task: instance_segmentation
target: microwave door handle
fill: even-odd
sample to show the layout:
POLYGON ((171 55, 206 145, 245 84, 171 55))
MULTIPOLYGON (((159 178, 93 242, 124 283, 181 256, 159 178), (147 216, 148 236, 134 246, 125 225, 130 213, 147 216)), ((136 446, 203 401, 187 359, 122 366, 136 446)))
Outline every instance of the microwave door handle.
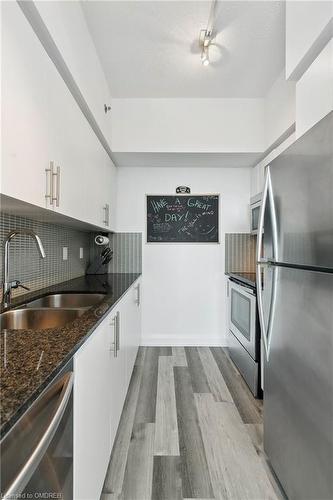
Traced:
POLYGON ((261 207, 259 217, 257 247, 257 289, 259 318, 267 362, 269 358, 271 336, 275 312, 275 308, 277 288, 277 269, 274 265, 274 262, 278 261, 278 248, 277 223, 273 192, 269 165, 266 170, 266 174, 261 207), (263 267, 273 264, 272 291, 267 323, 265 321, 263 305, 262 292, 261 271, 263 267), (261 257, 264 225, 264 218, 267 201, 269 202, 269 212, 271 220, 272 232, 273 261, 267 261, 261 257))
MULTIPOLYGON (((63 377, 64 382, 57 406, 45 432, 39 441, 36 447, 25 464, 10 485, 1 498, 7 500, 15 498, 20 495, 32 476, 42 459, 60 423, 65 411, 72 391, 74 375, 72 371, 63 377)), ((58 385, 60 381, 55 384, 58 385)), ((52 391, 53 387, 49 389, 52 391)))

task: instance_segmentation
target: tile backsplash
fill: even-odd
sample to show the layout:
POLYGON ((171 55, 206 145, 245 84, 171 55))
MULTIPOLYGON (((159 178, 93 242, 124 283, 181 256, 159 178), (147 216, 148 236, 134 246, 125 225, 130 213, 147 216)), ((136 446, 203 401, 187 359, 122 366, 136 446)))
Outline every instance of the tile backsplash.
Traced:
POLYGON ((255 272, 256 264, 256 236, 248 233, 225 233, 225 272, 255 272))
MULTIPOLYGON (((46 254, 46 259, 40 259, 35 242, 31 237, 24 235, 18 235, 10 242, 10 279, 17 279, 30 288, 35 290, 84 275, 89 259, 89 244, 91 233, 77 230, 69 227, 46 222, 42 222, 19 216, 0 213, 0 236, 2 249, 0 267, 0 282, 3 282, 4 241, 10 231, 16 229, 27 229, 32 230, 41 238, 46 254), (63 246, 68 248, 68 259, 63 261, 63 246), (83 258, 80 259, 80 248, 83 248, 83 258)), ((13 290, 13 296, 19 295, 27 291, 20 289, 13 290)))
MULTIPOLYGON (((45 259, 40 258, 35 242, 29 235, 17 235, 11 240, 9 256, 10 270, 9 280, 16 279, 33 291, 65 281, 73 279, 84 275, 90 261, 96 256, 96 252, 102 248, 94 245, 94 237, 98 234, 74 229, 69 226, 34 220, 24 217, 11 214, 0 213, 0 237, 1 245, 0 268, 0 284, 4 279, 3 275, 4 261, 4 242, 9 232, 15 229, 28 229, 34 231, 40 238, 44 247, 46 255, 45 259), (68 260, 63 260, 63 247, 67 247, 68 260), (80 248, 83 248, 83 258, 80 258, 80 248)), ((115 273, 125 273, 142 272, 142 233, 115 233, 109 235, 110 245, 114 252, 113 257, 106 272, 115 273)), ((12 291, 13 297, 26 293, 25 289, 19 288, 12 291)))
POLYGON ((110 246, 113 250, 113 258, 109 265, 109 272, 114 273, 142 273, 142 233, 115 233, 111 235, 110 242, 110 246))

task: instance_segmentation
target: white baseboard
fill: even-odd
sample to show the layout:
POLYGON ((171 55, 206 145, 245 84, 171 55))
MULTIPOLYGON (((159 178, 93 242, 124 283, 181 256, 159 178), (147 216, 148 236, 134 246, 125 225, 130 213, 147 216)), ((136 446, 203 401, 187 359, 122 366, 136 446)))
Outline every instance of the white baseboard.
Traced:
POLYGON ((144 335, 143 333, 141 340, 141 346, 154 346, 158 347, 165 346, 198 346, 219 347, 223 347, 227 346, 227 339, 223 336, 208 336, 204 334, 200 335, 192 336, 181 336, 173 334, 167 335, 144 335))

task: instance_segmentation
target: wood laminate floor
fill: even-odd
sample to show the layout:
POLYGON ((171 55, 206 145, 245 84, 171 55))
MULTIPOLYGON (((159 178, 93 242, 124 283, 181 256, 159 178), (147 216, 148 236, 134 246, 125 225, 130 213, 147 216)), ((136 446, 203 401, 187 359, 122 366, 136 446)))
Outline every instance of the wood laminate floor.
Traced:
POLYGON ((138 354, 103 488, 101 500, 172 500, 189 499, 274 500, 283 498, 265 459, 262 444, 262 402, 255 399, 223 348, 141 347, 138 354))

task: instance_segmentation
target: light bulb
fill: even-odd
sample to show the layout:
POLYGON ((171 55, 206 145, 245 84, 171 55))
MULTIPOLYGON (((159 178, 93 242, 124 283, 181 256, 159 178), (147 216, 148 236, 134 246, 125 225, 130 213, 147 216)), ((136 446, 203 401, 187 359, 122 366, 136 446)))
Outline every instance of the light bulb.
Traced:
POLYGON ((210 62, 209 58, 208 45, 206 46, 204 46, 201 55, 201 59, 202 65, 207 66, 208 66, 210 62))

